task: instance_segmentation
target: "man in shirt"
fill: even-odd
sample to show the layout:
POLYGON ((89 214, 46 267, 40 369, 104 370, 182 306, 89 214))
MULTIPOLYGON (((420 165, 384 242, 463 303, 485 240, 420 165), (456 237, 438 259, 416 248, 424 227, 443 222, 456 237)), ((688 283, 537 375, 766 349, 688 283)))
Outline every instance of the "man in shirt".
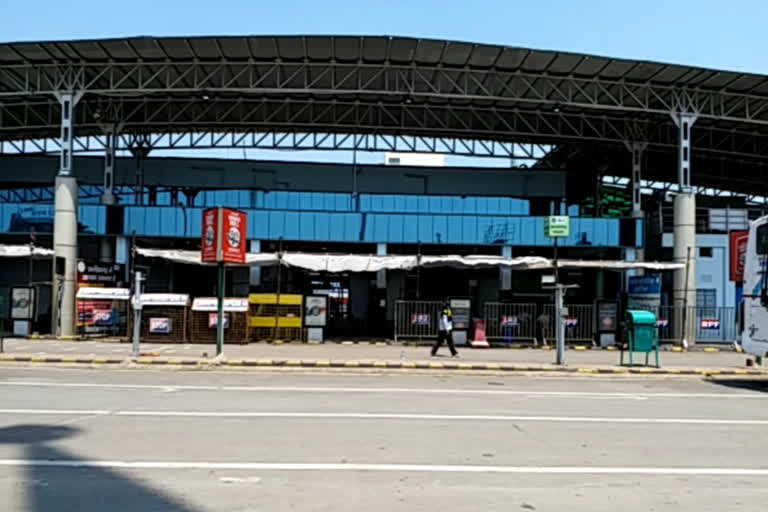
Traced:
POLYGON ((436 356, 438 350, 444 341, 446 341, 453 357, 458 357, 458 354, 455 348, 452 336, 453 325, 452 322, 452 313, 448 305, 446 304, 440 313, 438 337, 436 342, 433 346, 431 352, 432 357, 436 356))

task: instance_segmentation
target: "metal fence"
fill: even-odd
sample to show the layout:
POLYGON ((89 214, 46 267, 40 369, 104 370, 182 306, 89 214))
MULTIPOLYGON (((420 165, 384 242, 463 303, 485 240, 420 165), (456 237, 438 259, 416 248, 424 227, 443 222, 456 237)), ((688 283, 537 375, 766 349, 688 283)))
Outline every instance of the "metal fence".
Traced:
POLYGON ((502 340, 506 343, 514 343, 522 341, 529 341, 535 343, 537 335, 536 329, 537 309, 536 304, 487 302, 484 308, 484 314, 486 337, 490 340, 502 340))
MULTIPOLYGON (((739 309, 734 307, 701 307, 689 306, 686 311, 685 320, 688 324, 689 332, 686 337, 700 343, 732 343, 738 341, 740 332, 739 309)), ((660 341, 678 343, 683 339, 683 306, 665 306, 654 308, 639 308, 651 311, 656 315, 660 341)))
POLYGON ((395 341, 403 339, 435 339, 438 334, 439 315, 444 302, 438 301, 427 301, 399 300, 395 302, 394 323, 394 335, 395 341))
MULTIPOLYGON (((566 317, 565 342, 574 342, 576 341, 594 343, 594 308, 592 304, 566 304, 565 306, 568 310, 568 314, 566 317)), ((554 339, 555 333, 555 309, 553 304, 547 304, 544 308, 544 313, 549 334, 549 339, 554 339)))

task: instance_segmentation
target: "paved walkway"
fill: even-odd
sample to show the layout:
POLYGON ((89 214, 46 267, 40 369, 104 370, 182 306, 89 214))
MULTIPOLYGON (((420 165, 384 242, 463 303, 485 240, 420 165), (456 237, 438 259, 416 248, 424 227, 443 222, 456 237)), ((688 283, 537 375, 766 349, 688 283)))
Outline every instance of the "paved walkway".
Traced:
MULTIPOLYGON (((554 366, 555 354, 553 350, 531 349, 484 349, 460 348, 460 358, 450 358, 446 348, 442 348, 438 357, 429 358, 429 347, 367 344, 285 344, 281 345, 251 344, 247 345, 226 345, 224 352, 227 366, 286 366, 309 367, 453 369, 517 371, 562 371, 596 373, 626 373, 627 368, 619 367, 619 352, 607 350, 567 350, 565 367, 554 366)), ((113 342, 6 339, 4 343, 5 354, 0 355, 1 361, 119 364, 130 358, 131 344, 113 342)), ((735 352, 675 352, 663 351, 660 358, 664 373, 719 373, 764 375, 763 369, 745 367, 746 355, 735 352)), ((149 364, 209 364, 215 353, 215 345, 185 344, 143 344, 139 362, 149 364)), ((632 372, 649 372, 644 368, 632 368, 632 372)), ((637 354, 636 363, 643 363, 643 355, 637 354)))

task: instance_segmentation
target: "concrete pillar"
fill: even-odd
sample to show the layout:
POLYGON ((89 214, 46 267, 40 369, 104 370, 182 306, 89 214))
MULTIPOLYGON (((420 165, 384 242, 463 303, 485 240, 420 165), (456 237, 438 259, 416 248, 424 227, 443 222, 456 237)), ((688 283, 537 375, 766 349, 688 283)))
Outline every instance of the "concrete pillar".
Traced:
POLYGON ((54 318, 57 323, 56 333, 61 336, 72 336, 75 332, 75 302, 77 243, 77 234, 78 224, 77 217, 78 195, 78 186, 75 178, 70 176, 57 176, 55 185, 54 243, 54 265, 57 258, 64 258, 64 273, 61 277, 54 272, 55 278, 55 290, 57 299, 54 303, 54 318))
MULTIPOLYGON (((674 305, 677 306, 675 320, 677 326, 683 327, 683 313, 679 306, 687 306, 690 313, 692 307, 696 305, 696 258, 697 254, 696 241, 696 224, 695 220, 696 206, 695 195, 691 193, 684 193, 676 196, 674 202, 674 244, 673 253, 674 261, 687 264, 687 268, 675 270, 674 279, 674 305)), ((688 344, 693 344, 695 340, 695 314, 687 314, 685 330, 680 329, 680 333, 688 344)))
MULTIPOLYGON (((503 291, 507 291, 511 290, 512 286, 512 272, 510 268, 500 268, 499 285, 499 289, 503 291)), ((513 255, 513 251, 511 246, 502 246, 502 257, 507 259, 511 259, 513 255)))
POLYGON ((78 196, 78 187, 76 179, 73 175, 73 147, 75 108, 82 94, 70 91, 56 94, 61 107, 60 156, 60 165, 55 183, 54 244, 54 292, 55 296, 53 312, 54 332, 61 336, 72 336, 75 332, 76 309, 75 300, 78 222, 77 218, 78 196), (63 274, 56 273, 57 261, 63 261, 63 274))

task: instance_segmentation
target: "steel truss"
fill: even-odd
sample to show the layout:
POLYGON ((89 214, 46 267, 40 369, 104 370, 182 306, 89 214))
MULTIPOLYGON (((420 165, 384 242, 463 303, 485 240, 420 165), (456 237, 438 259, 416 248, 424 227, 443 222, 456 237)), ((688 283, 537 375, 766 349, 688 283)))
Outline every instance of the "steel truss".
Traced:
MULTIPOLYGON (((304 100, 265 98, 212 98, 208 100, 165 98, 128 98, 96 101, 87 94, 77 108, 74 148, 79 152, 105 149, 103 133, 104 111, 120 120, 123 133, 117 140, 118 151, 136 147, 138 139, 150 138, 150 147, 160 149, 224 148, 299 149, 356 149, 366 151, 420 151, 533 160, 545 146, 568 141, 619 142, 636 139, 639 132, 652 147, 677 148, 677 129, 668 115, 660 117, 627 118, 619 112, 596 115, 559 109, 546 111, 499 107, 494 105, 476 106, 324 100, 304 100)), ((59 104, 44 101, 1 105, 0 110, 0 153, 50 153, 58 150, 59 104)), ((764 159, 768 152, 768 133, 725 128, 699 120, 692 133, 695 152, 764 159)))
MULTIPOLYGON (((20 186, 16 188, 0 189, 0 203, 53 203, 55 199, 55 187, 26 187, 20 186)), ((98 185, 79 184, 78 189, 78 199, 80 202, 97 199, 101 199, 105 187, 98 185)), ((118 186, 113 189, 113 193, 117 196, 122 197, 131 197, 135 195, 135 187, 125 186, 118 186)), ((158 193, 170 190, 170 187, 157 187, 158 193)))
POLYGON ((700 118, 768 125, 768 97, 754 94, 740 94, 724 89, 684 88, 645 81, 554 75, 543 72, 508 71, 420 65, 374 64, 363 63, 258 61, 249 59, 235 62, 184 60, 165 62, 34 64, 7 65, 0 68, 0 98, 52 94, 65 90, 78 90, 97 95, 116 96, 152 95, 177 93, 210 94, 230 93, 254 96, 272 95, 332 95, 338 98, 390 97, 421 102, 432 99, 493 102, 497 104, 511 102, 536 106, 550 105, 583 110, 614 111, 663 114, 682 111, 697 113, 700 118))

